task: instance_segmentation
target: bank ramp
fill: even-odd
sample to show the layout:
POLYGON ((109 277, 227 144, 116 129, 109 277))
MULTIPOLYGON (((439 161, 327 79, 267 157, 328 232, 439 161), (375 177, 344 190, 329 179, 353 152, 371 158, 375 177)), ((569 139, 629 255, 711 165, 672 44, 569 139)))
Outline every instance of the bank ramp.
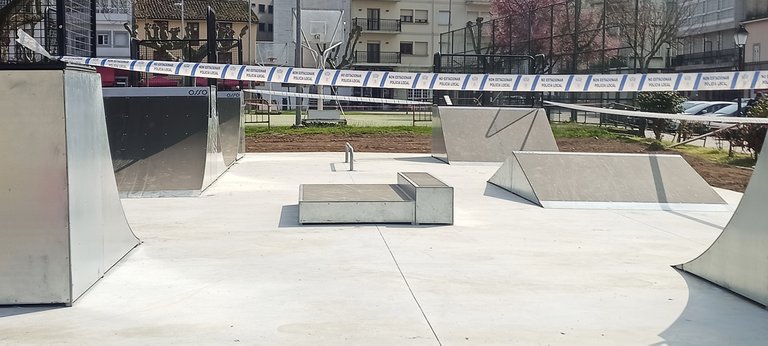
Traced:
POLYGON ((557 146, 548 119, 544 110, 539 108, 504 108, 482 107, 442 107, 433 107, 432 128, 432 156, 447 163, 454 162, 502 162, 515 151, 559 151, 557 146))
POLYGON ((640 154, 563 153, 555 152, 513 152, 488 182, 545 208, 624 209, 696 210, 709 211, 723 211, 728 209, 723 200, 683 158, 677 155, 640 154))

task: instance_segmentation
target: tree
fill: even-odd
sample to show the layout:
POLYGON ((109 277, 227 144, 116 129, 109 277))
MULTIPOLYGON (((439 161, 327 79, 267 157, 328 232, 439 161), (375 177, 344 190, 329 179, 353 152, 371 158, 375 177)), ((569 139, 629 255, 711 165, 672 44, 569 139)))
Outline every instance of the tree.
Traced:
POLYGON ((660 0, 639 0, 635 2, 624 0, 605 0, 608 5, 608 16, 618 28, 619 34, 624 45, 630 50, 640 72, 646 73, 652 60, 666 43, 670 48, 677 45, 677 37, 681 35, 681 28, 693 14, 693 5, 691 1, 660 0))
MULTIPOLYGON (((682 104, 686 99, 675 92, 642 92, 638 94, 636 99, 640 110, 649 112, 674 114, 682 111, 682 104)), ((664 119, 654 119, 651 125, 651 127, 654 133, 656 140, 661 140, 661 135, 670 123, 664 119)))
MULTIPOLYGON (((729 141, 731 148, 738 147, 747 148, 753 155, 756 160, 762 149, 768 128, 766 125, 752 124, 744 124, 733 129, 727 130, 720 134, 720 138, 729 141)), ((748 117, 768 118, 768 98, 762 98, 754 105, 750 107, 747 113, 748 117)), ((731 149, 729 155, 733 154, 731 149)))
POLYGON ((562 72, 574 72, 583 67, 587 67, 605 59, 610 59, 615 53, 618 42, 616 36, 605 31, 603 10, 608 7, 585 4, 585 0, 492 0, 492 12, 498 19, 494 29, 494 37, 497 46, 507 46, 511 53, 534 55, 544 53, 550 56, 550 66, 559 65, 562 72), (568 59, 559 61, 563 57, 568 59))

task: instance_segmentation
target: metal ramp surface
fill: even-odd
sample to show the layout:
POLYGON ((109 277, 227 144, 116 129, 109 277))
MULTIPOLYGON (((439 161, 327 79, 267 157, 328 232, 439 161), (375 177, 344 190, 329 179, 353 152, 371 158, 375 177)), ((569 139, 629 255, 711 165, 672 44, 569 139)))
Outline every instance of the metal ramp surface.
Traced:
POLYGON ((482 107, 442 107, 433 107, 432 128, 432 156, 447 163, 456 161, 473 162, 502 162, 515 151, 559 151, 557 146, 548 119, 544 110, 536 108, 504 108, 482 107))
POLYGON ((200 87, 182 87, 178 88, 104 88, 104 97, 112 158, 119 191, 123 197, 166 197, 198 195, 222 174, 244 150, 242 92, 216 92, 216 88, 200 87))
POLYGON ((118 195, 109 151, 99 75, 93 69, 68 67, 64 70, 0 71, 0 101, 4 108, 0 121, 0 157, 4 158, 0 173, 0 277, 0 304, 72 304, 78 298, 139 243, 128 224, 118 195))
MULTIPOLYGON (((758 161, 748 186, 734 215, 721 234, 711 246, 698 257, 689 262, 675 266, 681 270, 693 274, 768 307, 768 225, 766 221, 766 207, 768 203, 768 163, 762 155, 758 161)), ((768 141, 766 141, 761 152, 768 155, 768 141)))
POLYGON ((727 211, 726 203, 683 158, 677 155, 537 152, 514 152, 493 176, 489 182, 545 208, 627 209, 659 209, 664 210, 727 211))

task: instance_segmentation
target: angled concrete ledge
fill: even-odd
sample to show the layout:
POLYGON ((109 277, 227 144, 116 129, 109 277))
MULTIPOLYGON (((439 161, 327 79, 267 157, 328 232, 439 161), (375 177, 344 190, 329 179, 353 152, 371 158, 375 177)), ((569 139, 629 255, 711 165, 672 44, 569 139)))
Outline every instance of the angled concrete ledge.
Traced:
POLYGON ((299 223, 304 224, 333 223, 401 223, 424 224, 453 224, 453 188, 427 173, 421 172, 398 172, 398 184, 302 184, 299 188, 299 223))

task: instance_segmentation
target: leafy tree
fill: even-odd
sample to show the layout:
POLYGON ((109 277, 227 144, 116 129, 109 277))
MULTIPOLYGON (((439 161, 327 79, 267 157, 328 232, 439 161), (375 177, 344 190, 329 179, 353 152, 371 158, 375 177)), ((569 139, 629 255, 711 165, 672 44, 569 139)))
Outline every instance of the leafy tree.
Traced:
POLYGON ((608 16, 618 28, 621 42, 630 49, 633 57, 637 59, 637 66, 643 73, 647 72, 651 62, 665 44, 671 47, 677 45, 679 36, 684 36, 682 30, 693 14, 694 5, 691 1, 649 0, 638 0, 636 9, 634 2, 623 0, 605 0, 608 5, 608 16))
POLYGON ((534 55, 544 53, 550 56, 552 60, 551 64, 564 66, 563 72, 575 72, 581 67, 594 64, 602 60, 602 54, 615 55, 615 51, 610 51, 618 46, 617 37, 609 32, 606 36, 605 47, 608 51, 603 51, 603 6, 593 6, 582 0, 491 0, 492 15, 498 18, 493 31, 496 45, 509 47, 510 53, 534 55), (557 60, 564 57, 568 58, 562 62, 557 60))
MULTIPOLYGON (((765 138, 768 131, 768 126, 756 124, 744 124, 735 128, 725 131, 720 134, 720 138, 729 141, 731 148, 738 147, 747 148, 753 155, 756 160, 759 155, 764 143, 765 138)), ((750 108, 747 113, 748 117, 768 118, 768 98, 763 98, 750 108)), ((728 153, 732 155, 732 151, 728 153)))
MULTIPOLYGON (((642 92, 637 95, 636 100, 639 108, 643 111, 658 113, 665 113, 674 114, 682 111, 682 104, 686 99, 675 92, 642 92)), ((669 124, 669 121, 665 119, 654 119, 652 122, 651 127, 654 133, 656 140, 661 140, 661 136, 663 132, 669 124)))

